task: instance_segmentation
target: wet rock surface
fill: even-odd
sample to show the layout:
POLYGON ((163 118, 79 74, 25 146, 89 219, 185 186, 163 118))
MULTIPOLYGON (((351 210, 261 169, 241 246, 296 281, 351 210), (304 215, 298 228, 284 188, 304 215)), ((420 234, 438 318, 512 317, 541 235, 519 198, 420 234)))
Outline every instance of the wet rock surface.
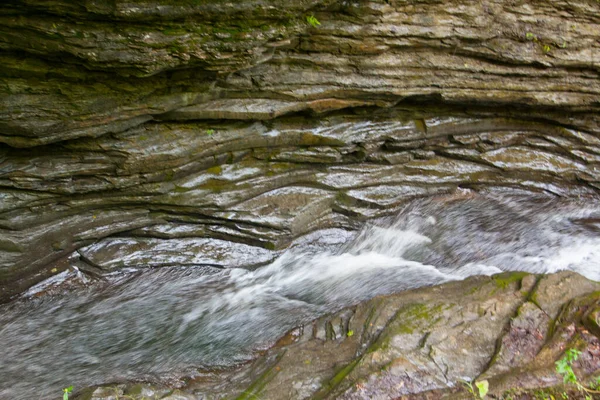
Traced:
MULTIPOLYGON (((484 3, 369 1, 348 2, 259 0, 237 4, 217 1, 175 2, 165 0, 125 2, 9 0, 0 5, 0 299, 5 300, 76 261, 80 266, 92 261, 86 249, 100 240, 125 240, 133 251, 136 242, 158 260, 154 265, 172 265, 168 250, 149 244, 152 239, 168 240, 177 248, 187 248, 190 241, 229 241, 255 255, 282 249, 301 235, 323 227, 354 228, 363 221, 396 211, 409 198, 450 192, 459 187, 509 186, 563 195, 586 196, 595 193, 598 187, 599 82, 597 62, 600 6, 597 1, 519 2, 492 1, 484 3)), ((186 265, 202 262, 225 267, 227 263, 188 257, 186 265)))
MULTIPOLYGON (((470 398, 462 381, 489 380, 492 398, 525 393, 531 389, 569 391, 561 386, 563 378, 556 374, 554 364, 568 348, 578 348, 583 353, 573 367, 581 378, 596 373, 600 369, 599 338, 588 330, 585 317, 598 308, 600 285, 570 271, 542 277, 518 272, 484 277, 474 277, 463 281, 376 298, 294 329, 254 362, 234 370, 202 372, 176 390, 145 384, 140 385, 145 391, 157 393, 156 399, 176 395, 188 399, 260 398, 265 399, 375 399, 470 398), (553 314, 545 311, 558 307, 561 312, 553 314), (551 290, 557 286, 566 290, 551 290)), ((140 386, 123 385, 87 389, 78 399, 108 399, 107 390, 118 390, 137 399, 144 396, 132 390, 140 390, 140 386)))
POLYGON ((0 257, 2 298, 7 298, 53 273, 59 272, 74 261, 107 270, 126 267, 206 264, 223 267, 264 264, 297 238, 314 230, 333 227, 353 229, 366 220, 394 213, 410 199, 453 192, 458 188, 480 191, 488 187, 505 187, 562 196, 595 197, 600 164, 594 157, 597 139, 592 135, 557 125, 481 116, 475 119, 450 113, 444 117, 426 117, 426 113, 400 109, 366 114, 339 114, 318 118, 282 118, 272 122, 154 123, 105 137, 73 141, 32 150, 5 149, 1 163, 2 199, 0 257), (235 262, 236 257, 249 261, 245 254, 257 256, 253 262, 235 262), (218 253, 229 252, 231 261, 219 260, 218 253))

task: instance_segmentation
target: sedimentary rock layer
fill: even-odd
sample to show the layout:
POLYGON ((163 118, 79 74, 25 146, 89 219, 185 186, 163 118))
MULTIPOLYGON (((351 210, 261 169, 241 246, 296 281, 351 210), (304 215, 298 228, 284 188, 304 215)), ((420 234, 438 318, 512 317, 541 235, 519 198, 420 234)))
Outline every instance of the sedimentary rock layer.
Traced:
POLYGON ((594 112, 599 110, 600 5, 594 0, 562 1, 503 1, 468 2, 438 1, 339 1, 323 0, 299 1, 269 0, 228 3, 217 1, 74 1, 9 0, 2 3, 0 22, 0 99, 0 141, 12 146, 27 147, 75 138, 120 132, 169 112, 185 118, 266 119, 301 109, 317 112, 361 105, 389 106, 402 101, 431 98, 454 104, 524 105, 594 112), (307 16, 314 16, 320 25, 307 23, 307 16))
POLYGON ((573 195, 594 197, 600 180, 598 140, 594 135, 560 126, 509 119, 450 116, 430 118, 396 109, 379 116, 368 109, 367 115, 353 114, 332 115, 318 119, 284 118, 269 122, 168 123, 146 124, 117 135, 66 142, 40 149, 4 150, 2 164, 3 203, 0 218, 2 237, 0 259, 4 283, 3 296, 9 296, 43 277, 71 266, 97 273, 120 267, 153 267, 175 265, 206 265, 222 267, 259 265, 270 261, 296 237, 316 229, 330 227, 355 228, 364 220, 392 213, 409 199, 462 189, 481 190, 491 186, 546 192, 558 196, 573 195))
POLYGON ((600 83, 597 57, 600 33, 600 5, 597 1, 513 2, 398 1, 260 0, 237 4, 218 1, 74 1, 8 0, 0 5, 0 294, 3 300, 45 277, 73 265, 97 274, 122 266, 203 265, 233 267, 236 254, 254 254, 254 265, 268 262, 295 237, 320 227, 334 226, 352 228, 360 221, 392 211, 410 197, 430 195, 463 187, 511 186, 561 195, 594 195, 598 183, 600 83))

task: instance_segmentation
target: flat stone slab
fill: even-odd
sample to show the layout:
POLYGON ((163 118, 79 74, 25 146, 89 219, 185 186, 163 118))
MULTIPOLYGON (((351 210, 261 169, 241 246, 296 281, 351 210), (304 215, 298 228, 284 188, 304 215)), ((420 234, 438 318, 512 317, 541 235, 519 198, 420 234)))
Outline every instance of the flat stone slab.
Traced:
POLYGON ((115 238, 101 240, 94 244, 80 249, 79 252, 85 261, 104 270, 113 270, 121 268, 145 268, 149 267, 206 265, 227 268, 248 267, 265 264, 275 259, 278 253, 258 247, 217 239, 186 238, 176 239, 132 238, 115 238))
POLYGON ((303 102, 289 101, 282 101, 267 99, 223 99, 177 109, 161 116, 162 119, 177 120, 223 119, 254 120, 269 120, 285 114, 301 110, 306 107, 303 102))
POLYGON ((234 220, 239 220, 265 226, 269 226, 288 231, 295 236, 305 232, 312 222, 327 213, 331 213, 331 206, 335 196, 332 192, 320 189, 298 186, 288 186, 265 193, 231 207, 231 211, 226 212, 221 216, 234 220))

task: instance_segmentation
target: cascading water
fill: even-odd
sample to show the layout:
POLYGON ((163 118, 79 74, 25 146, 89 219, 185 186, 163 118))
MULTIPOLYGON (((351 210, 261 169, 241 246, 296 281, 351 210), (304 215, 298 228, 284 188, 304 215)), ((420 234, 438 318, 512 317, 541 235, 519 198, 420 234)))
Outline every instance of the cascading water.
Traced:
POLYGON ((334 229, 316 232, 302 239, 273 263, 252 271, 242 269, 220 270, 209 268, 169 268, 120 273, 86 287, 53 296, 28 297, 0 307, 0 398, 15 399, 54 398, 61 394, 61 388, 72 384, 78 387, 125 380, 159 380, 189 374, 193 369, 226 367, 252 358, 255 351, 269 346, 287 330, 321 315, 375 296, 467 277, 476 274, 491 274, 507 270, 520 270, 542 274, 569 268, 594 280, 600 280, 600 207, 591 202, 527 195, 504 195, 500 193, 453 196, 416 200, 407 205, 395 218, 370 223, 357 233, 334 229))

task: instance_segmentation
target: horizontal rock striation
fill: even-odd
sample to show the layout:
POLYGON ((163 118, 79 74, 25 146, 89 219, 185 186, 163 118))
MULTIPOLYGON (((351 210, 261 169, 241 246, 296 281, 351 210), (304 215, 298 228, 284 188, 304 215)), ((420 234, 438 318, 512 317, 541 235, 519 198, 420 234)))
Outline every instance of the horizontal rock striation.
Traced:
POLYGON ((282 118, 271 122, 166 123, 150 124, 119 134, 43 147, 44 153, 29 149, 4 151, 2 165, 3 204, 0 225, 2 236, 0 262, 7 296, 48 275, 72 265, 98 274, 115 268, 180 265, 206 265, 222 267, 259 265, 270 261, 294 239, 313 230, 330 227, 355 228, 363 221, 392 213, 412 198, 453 192, 457 188, 483 190, 490 186, 549 193, 558 196, 578 195, 595 198, 600 179, 600 153, 596 136, 556 125, 487 117, 469 118, 453 116, 427 118, 397 109, 378 115, 369 110, 368 115, 329 115, 318 120, 295 117, 282 118))
POLYGON ((0 299, 5 300, 38 281, 73 265, 97 276, 117 268, 174 265, 247 266, 268 263, 295 238, 318 228, 337 227, 352 229, 366 219, 392 213, 410 198, 451 192, 460 187, 475 190, 501 186, 558 195, 595 196, 598 188, 600 84, 599 75, 600 4, 595 0, 510 2, 406 1, 255 0, 237 4, 219 1, 75 1, 7 0, 0 7, 0 299))
POLYGON ((599 108, 600 6, 596 0, 541 2, 355 1, 351 2, 259 0, 238 4, 215 1, 74 1, 11 0, 3 2, 0 20, 0 94, 0 142, 21 148, 78 138, 120 132, 170 112, 190 118, 220 118, 257 119, 303 109, 318 112, 360 105, 390 106, 402 101, 432 99, 454 104, 486 104, 560 108, 562 112, 597 112, 599 108), (305 18, 313 14, 321 24, 313 27, 305 18), (264 100, 279 100, 271 111, 264 100), (230 105, 219 111, 218 99, 230 105), (261 111, 239 111, 246 106, 261 111))

